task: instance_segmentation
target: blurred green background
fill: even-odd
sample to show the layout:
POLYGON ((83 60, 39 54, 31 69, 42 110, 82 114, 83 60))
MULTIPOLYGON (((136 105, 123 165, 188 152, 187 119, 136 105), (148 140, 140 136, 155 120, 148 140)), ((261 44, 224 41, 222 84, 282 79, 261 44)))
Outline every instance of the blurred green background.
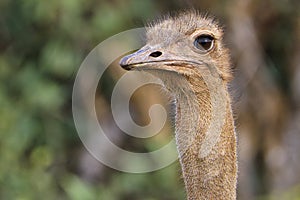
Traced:
MULTIPOLYGON (((232 83, 239 143, 239 171, 238 199, 300 199, 300 27, 300 4, 298 0, 268 0, 264 1, 254 0, 190 0, 186 1, 180 0, 163 1, 155 0, 61 0, 46 1, 32 0, 0 0, 0 138, 0 199, 30 200, 35 199, 63 199, 86 200, 90 199, 117 200, 152 200, 156 199, 173 200, 185 198, 178 162, 159 171, 145 174, 131 174, 119 172, 108 168, 95 161, 84 148, 76 132, 72 116, 71 103, 72 88, 78 68, 85 57, 95 46, 105 39, 122 31, 142 26, 146 22, 169 12, 193 7, 201 11, 210 13, 218 17, 226 26, 226 38, 231 49, 236 79, 232 83)), ((96 99, 101 117, 110 116, 109 105, 110 82, 115 82, 113 72, 108 73, 108 78, 103 81, 96 99)), ((128 149, 144 149, 138 140, 123 139, 120 143, 128 149)), ((143 103, 146 98, 141 95, 135 99, 137 105, 143 103)), ((159 139, 148 143, 160 143, 159 139)), ((137 108, 137 112, 141 113, 142 108, 137 108)))

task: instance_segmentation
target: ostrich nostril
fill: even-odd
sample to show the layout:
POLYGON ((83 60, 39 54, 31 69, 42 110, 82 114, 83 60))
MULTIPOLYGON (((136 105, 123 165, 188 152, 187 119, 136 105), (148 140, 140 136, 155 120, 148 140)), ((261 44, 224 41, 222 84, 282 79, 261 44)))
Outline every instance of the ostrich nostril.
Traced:
POLYGON ((152 52, 149 56, 154 57, 158 57, 162 55, 162 52, 158 51, 154 51, 156 52, 152 52))

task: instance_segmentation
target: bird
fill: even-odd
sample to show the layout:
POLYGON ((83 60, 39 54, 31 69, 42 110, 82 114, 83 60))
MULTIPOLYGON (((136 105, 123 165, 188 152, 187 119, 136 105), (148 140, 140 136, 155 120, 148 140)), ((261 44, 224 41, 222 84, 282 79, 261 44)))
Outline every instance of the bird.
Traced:
POLYGON ((146 44, 134 53, 124 56, 119 63, 123 69, 145 72, 149 72, 162 80, 166 91, 174 98, 175 107, 174 111, 175 117, 175 137, 187 200, 217 199, 222 200, 231 200, 236 199, 237 177, 237 153, 236 134, 232 108, 232 101, 228 87, 233 77, 229 50, 225 45, 223 27, 215 18, 194 10, 180 12, 174 15, 169 15, 146 26, 146 44))

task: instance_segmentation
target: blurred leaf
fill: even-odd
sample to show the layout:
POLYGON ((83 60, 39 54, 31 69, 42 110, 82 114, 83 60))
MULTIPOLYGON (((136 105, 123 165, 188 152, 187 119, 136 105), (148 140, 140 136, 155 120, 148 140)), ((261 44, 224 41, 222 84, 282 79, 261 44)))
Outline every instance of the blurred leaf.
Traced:
POLYGON ((30 159, 31 163, 34 168, 39 168, 44 169, 48 167, 53 161, 53 156, 50 150, 47 146, 43 146, 39 147, 36 147, 32 153, 31 152, 30 159))
POLYGON ((64 78, 69 78, 78 66, 79 62, 71 48, 65 43, 61 41, 55 40, 53 41, 49 41, 47 45, 43 48, 40 64, 42 69, 53 74, 54 75, 64 78))
POLYGON ((73 200, 93 200, 97 199, 93 190, 93 189, 79 179, 78 177, 70 175, 70 176, 64 178, 62 185, 69 198, 73 200))
POLYGON ((24 99, 19 103, 27 103, 32 106, 38 109, 42 108, 46 110, 56 110, 64 103, 65 95, 63 92, 63 88, 55 83, 44 78, 41 73, 40 73, 29 63, 17 76, 17 80, 18 80, 21 88, 22 94, 24 99))

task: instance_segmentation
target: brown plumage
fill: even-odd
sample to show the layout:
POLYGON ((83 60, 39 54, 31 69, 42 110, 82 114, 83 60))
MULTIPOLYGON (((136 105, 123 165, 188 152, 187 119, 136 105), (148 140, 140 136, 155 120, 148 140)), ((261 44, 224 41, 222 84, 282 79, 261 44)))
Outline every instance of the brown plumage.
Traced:
POLYGON ((136 52, 123 58, 119 63, 123 68, 129 70, 137 70, 150 72, 160 78, 164 83, 166 88, 176 100, 175 135, 188 200, 209 199, 227 200, 236 199, 236 180, 237 176, 236 145, 236 136, 232 114, 230 97, 227 88, 227 84, 231 79, 230 62, 228 50, 223 46, 223 32, 219 25, 212 19, 201 15, 196 12, 184 12, 175 17, 168 17, 161 21, 155 23, 147 28, 147 44, 136 52))

